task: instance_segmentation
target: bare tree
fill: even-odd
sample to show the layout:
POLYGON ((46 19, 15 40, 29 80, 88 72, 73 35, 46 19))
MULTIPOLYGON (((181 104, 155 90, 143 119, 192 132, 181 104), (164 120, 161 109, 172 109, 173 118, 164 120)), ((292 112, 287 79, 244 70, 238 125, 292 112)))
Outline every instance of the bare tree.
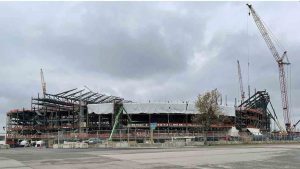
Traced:
POLYGON ((204 144, 207 145, 207 133, 211 127, 211 123, 212 124, 218 123, 219 117, 219 116, 221 113, 221 108, 218 104, 218 99, 219 99, 221 95, 216 88, 215 90, 209 91, 199 95, 195 105, 198 110, 198 112, 193 118, 193 122, 199 125, 204 135, 204 144))

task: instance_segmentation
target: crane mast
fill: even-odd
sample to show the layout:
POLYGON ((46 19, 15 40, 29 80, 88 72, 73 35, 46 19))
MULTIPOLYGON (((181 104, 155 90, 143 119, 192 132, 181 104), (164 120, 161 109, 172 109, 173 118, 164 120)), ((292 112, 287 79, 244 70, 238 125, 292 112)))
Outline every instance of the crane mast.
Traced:
POLYGON ((240 87, 241 97, 241 101, 244 102, 245 97, 245 93, 243 87, 242 77, 241 70, 239 62, 239 60, 237 60, 238 70, 239 81, 240 87))
POLYGON ((44 97, 46 93, 46 83, 44 79, 43 71, 44 70, 40 69, 41 82, 43 95, 44 97))
POLYGON ((250 11, 249 16, 251 11, 251 13, 253 18, 261 34, 267 45, 278 65, 279 71, 279 78, 280 84, 281 96, 283 112, 284 120, 286 128, 286 131, 291 131, 291 125, 290 114, 287 89, 285 72, 284 65, 286 65, 290 64, 287 57, 287 51, 283 51, 285 52, 280 56, 268 32, 265 26, 256 12, 252 6, 253 5, 247 4, 248 7, 250 11), (286 61, 283 60, 286 58, 286 61))

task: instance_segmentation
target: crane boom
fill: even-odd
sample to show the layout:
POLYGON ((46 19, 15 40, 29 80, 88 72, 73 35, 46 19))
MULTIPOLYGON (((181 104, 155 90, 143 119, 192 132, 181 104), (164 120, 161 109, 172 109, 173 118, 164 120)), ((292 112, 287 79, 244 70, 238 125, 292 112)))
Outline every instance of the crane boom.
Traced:
POLYGON ((46 83, 44 79, 43 71, 44 70, 40 69, 41 82, 43 95, 44 97, 46 93, 46 83))
POLYGON ((282 104, 284 120, 286 128, 287 131, 291 131, 291 126, 290 113, 288 101, 288 96, 287 89, 285 72, 284 65, 286 65, 290 64, 286 55, 287 51, 284 51, 283 55, 281 57, 279 54, 267 30, 265 26, 256 12, 252 6, 253 5, 247 4, 248 7, 250 11, 249 16, 251 11, 251 13, 253 18, 261 34, 272 54, 274 58, 278 64, 279 72, 279 79, 280 83, 281 95, 282 104), (284 60, 286 57, 286 63, 284 60))
POLYGON ((245 93, 243 87, 242 77, 241 70, 239 62, 239 60, 237 60, 238 70, 239 82, 240 86, 241 98, 243 103, 245 98, 245 93))

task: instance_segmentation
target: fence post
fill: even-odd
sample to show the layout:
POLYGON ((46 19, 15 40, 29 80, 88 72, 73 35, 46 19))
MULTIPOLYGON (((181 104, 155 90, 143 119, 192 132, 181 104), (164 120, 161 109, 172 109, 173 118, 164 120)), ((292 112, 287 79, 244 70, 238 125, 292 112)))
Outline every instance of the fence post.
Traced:
POLYGON ((121 128, 119 131, 119 141, 121 144, 121 128))
POLYGON ((212 143, 215 143, 215 135, 213 130, 212 133, 212 143))
POLYGON ((152 145, 154 141, 153 142, 153 137, 154 129, 150 129, 150 141, 152 145))
POLYGON ((130 139, 129 136, 129 127, 127 127, 127 143, 129 148, 129 143, 130 139))
POLYGON ((136 139, 137 134, 136 131, 136 127, 135 130, 135 135, 134 133, 135 137, 135 141, 137 144, 137 137, 136 139))
POLYGON ((97 142, 99 139, 99 134, 98 133, 99 131, 97 129, 97 142))
POLYGON ((59 137, 59 133, 60 133, 58 130, 57 135, 58 149, 60 146, 59 137))

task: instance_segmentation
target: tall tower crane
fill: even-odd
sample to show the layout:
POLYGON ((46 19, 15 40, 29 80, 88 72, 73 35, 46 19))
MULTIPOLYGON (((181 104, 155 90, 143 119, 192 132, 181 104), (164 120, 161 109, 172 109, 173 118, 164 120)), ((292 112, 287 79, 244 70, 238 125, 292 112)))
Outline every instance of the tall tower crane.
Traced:
POLYGON ((40 69, 41 82, 43 95, 44 97, 46 93, 46 83, 44 79, 43 71, 44 70, 40 69))
POLYGON ((280 56, 273 42, 274 40, 275 39, 272 40, 265 26, 260 18, 257 14, 252 5, 248 4, 247 5, 250 11, 249 16, 251 11, 251 13, 253 18, 261 34, 267 45, 278 65, 279 71, 279 77, 281 93, 281 97, 282 103, 283 113, 286 130, 289 133, 292 129, 290 116, 290 112, 288 99, 288 95, 286 81, 285 71, 284 67, 285 65, 289 65, 290 63, 287 57, 287 51, 284 51, 282 55, 280 56))
POLYGON ((245 98, 245 93, 243 88, 243 84, 241 70, 239 62, 239 60, 237 60, 238 69, 238 73, 240 86, 241 100, 243 103, 245 98))

